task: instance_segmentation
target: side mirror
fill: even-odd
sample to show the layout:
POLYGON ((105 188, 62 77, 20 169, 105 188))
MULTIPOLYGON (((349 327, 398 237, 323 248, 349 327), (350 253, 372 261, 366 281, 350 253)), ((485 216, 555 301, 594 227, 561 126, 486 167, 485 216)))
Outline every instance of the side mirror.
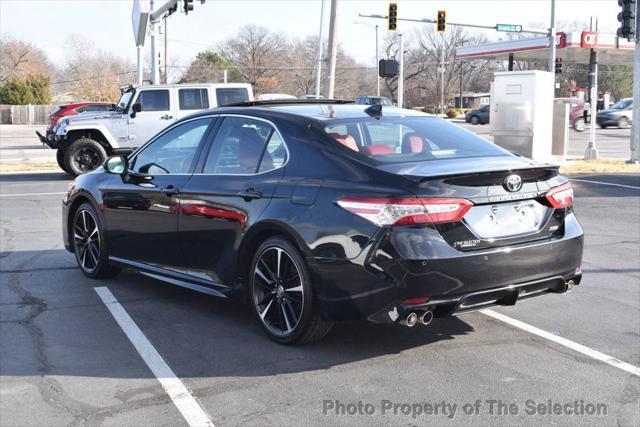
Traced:
POLYGON ((134 118, 135 118, 136 114, 142 111, 142 105, 139 103, 134 103, 132 106, 132 110, 131 117, 134 118))
POLYGON ((128 159, 124 156, 114 156, 108 158, 105 162, 103 166, 104 170, 108 173, 122 175, 126 174, 128 170, 128 159))

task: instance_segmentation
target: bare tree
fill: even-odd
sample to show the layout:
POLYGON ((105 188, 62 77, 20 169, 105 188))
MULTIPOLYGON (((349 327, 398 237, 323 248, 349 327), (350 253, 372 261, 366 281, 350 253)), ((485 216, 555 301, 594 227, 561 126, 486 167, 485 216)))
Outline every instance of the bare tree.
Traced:
POLYGON ((52 66, 48 59, 43 51, 32 44, 4 34, 0 40, 0 82, 4 82, 11 76, 25 78, 30 75, 42 75, 48 77, 52 74, 52 66))
POLYGON ((120 97, 119 86, 124 84, 131 83, 135 77, 135 65, 130 61, 103 50, 96 48, 92 42, 87 41, 83 38, 71 36, 66 44, 68 53, 66 66, 59 74, 57 80, 56 91, 61 92, 69 91, 73 93, 76 99, 97 101, 114 102, 120 97))
POLYGON ((282 35, 271 32, 265 28, 253 25, 248 25, 240 29, 237 36, 233 37, 218 45, 217 52, 224 60, 235 65, 240 71, 246 81, 254 86, 254 90, 258 93, 267 92, 278 86, 278 69, 286 64, 287 46, 286 40, 282 35))

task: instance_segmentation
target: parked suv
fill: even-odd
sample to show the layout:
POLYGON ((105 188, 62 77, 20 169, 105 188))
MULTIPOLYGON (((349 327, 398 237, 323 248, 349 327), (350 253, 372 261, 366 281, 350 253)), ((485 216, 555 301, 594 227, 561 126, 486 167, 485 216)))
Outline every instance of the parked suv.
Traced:
POLYGON ((75 176, 92 170, 100 166, 108 156, 116 154, 127 154, 142 145, 166 126, 183 117, 198 111, 224 105, 248 101, 253 98, 251 85, 239 83, 223 84, 158 85, 144 86, 131 85, 121 88, 123 94, 113 110, 99 113, 84 113, 62 119, 57 124, 54 137, 43 141, 52 148, 58 150, 59 163, 66 172, 75 176))
POLYGON ((622 129, 626 129, 631 128, 633 108, 633 98, 626 98, 620 100, 609 108, 598 112, 596 120, 598 125, 602 128, 605 128, 609 126, 616 126, 622 129))

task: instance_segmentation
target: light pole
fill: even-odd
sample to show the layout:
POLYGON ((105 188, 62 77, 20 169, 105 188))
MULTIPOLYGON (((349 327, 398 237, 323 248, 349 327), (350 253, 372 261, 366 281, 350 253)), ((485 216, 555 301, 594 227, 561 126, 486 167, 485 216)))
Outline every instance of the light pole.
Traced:
POLYGON ((379 34, 378 30, 380 25, 373 25, 358 21, 354 21, 354 24, 359 24, 368 26, 375 29, 375 46, 376 56, 375 54, 376 59, 375 70, 376 76, 377 92, 377 96, 380 96, 380 78, 378 70, 379 62, 379 34))
POLYGON ((315 98, 320 99, 321 78, 322 62, 322 36, 323 30, 324 10, 324 6, 325 0, 321 0, 321 6, 320 23, 318 39, 317 64, 316 81, 315 98))

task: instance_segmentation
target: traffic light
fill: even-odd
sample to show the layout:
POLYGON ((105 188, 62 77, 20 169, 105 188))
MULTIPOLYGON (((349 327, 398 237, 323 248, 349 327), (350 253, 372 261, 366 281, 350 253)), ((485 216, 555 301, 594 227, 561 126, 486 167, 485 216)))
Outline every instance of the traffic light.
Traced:
POLYGON ((397 25, 398 7, 397 3, 389 3, 388 16, 388 31, 397 31, 397 25))
POLYGON ((437 14, 437 32, 445 32, 446 28, 446 11, 440 10, 437 14))
POLYGON ((636 35, 636 24, 637 4, 636 0, 618 0, 618 4, 623 10, 618 14, 617 18, 621 25, 617 32, 618 37, 623 38, 627 38, 630 42, 636 35))
POLYGON ((562 73, 562 58, 558 57, 556 57, 555 62, 555 73, 558 74, 562 73))
POLYGON ((195 6, 193 4, 194 0, 183 0, 183 9, 185 14, 188 14, 188 12, 193 11, 194 7, 195 6))

